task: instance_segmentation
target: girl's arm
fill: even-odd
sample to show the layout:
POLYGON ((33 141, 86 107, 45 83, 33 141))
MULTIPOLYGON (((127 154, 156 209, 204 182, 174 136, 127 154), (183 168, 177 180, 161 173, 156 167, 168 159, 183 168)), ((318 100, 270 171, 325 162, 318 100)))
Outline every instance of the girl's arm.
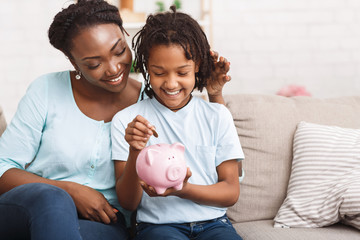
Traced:
POLYGON ((218 53, 214 51, 210 51, 211 55, 213 59, 215 67, 215 69, 212 74, 211 78, 207 81, 207 85, 206 90, 207 88, 208 97, 210 102, 217 102, 215 103, 225 104, 222 93, 222 90, 225 84, 231 80, 231 76, 227 75, 227 74, 230 69, 230 62, 227 61, 227 59, 221 56, 220 59, 218 53))
POLYGON ((136 169, 136 161, 137 157, 141 150, 145 147, 148 140, 153 135, 152 131, 153 127, 146 119, 139 115, 130 123, 129 123, 125 131, 125 139, 129 145, 129 153, 127 161, 115 161, 116 190, 119 202, 123 208, 127 209, 132 211, 136 209, 140 202, 142 196, 143 190, 140 184, 140 180, 137 174, 136 169))
POLYGON ((153 187, 147 186, 143 189, 151 196, 163 196, 174 195, 186 199, 193 201, 200 204, 221 207, 228 207, 234 205, 238 199, 240 192, 239 180, 238 171, 238 162, 235 160, 228 160, 220 164, 217 168, 218 178, 218 183, 211 185, 198 185, 187 182, 187 180, 190 174, 188 173, 187 177, 184 182, 182 190, 177 191, 172 188, 167 189, 163 195, 157 195, 153 187))
POLYGON ((139 204, 141 199, 143 190, 139 182, 139 179, 137 175, 135 165, 136 167, 136 160, 138 153, 130 150, 128 160, 126 161, 114 161, 115 163, 116 190, 119 203, 124 208, 131 211, 135 210, 139 204))

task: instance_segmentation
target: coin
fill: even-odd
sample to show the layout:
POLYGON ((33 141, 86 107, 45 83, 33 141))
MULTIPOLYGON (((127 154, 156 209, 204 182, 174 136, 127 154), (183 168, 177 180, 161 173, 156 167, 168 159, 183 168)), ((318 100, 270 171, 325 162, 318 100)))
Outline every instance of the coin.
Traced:
POLYGON ((157 139, 158 137, 158 135, 156 131, 154 130, 156 129, 151 129, 153 133, 153 134, 157 139))

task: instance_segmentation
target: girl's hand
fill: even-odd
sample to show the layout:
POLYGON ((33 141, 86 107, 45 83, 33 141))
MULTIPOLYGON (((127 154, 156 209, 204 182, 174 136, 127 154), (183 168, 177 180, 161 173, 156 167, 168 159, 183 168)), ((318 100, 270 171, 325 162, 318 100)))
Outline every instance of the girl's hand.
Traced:
POLYGON ((149 139, 153 134, 153 130, 156 128, 150 124, 145 118, 139 115, 137 115, 132 122, 129 123, 125 131, 125 139, 133 150, 142 150, 146 145, 149 139))
POLYGON ((192 174, 189 167, 188 169, 187 167, 187 172, 185 178, 183 182, 183 186, 181 190, 176 190, 176 189, 172 187, 167 189, 166 190, 163 194, 158 194, 153 186, 151 186, 140 180, 140 184, 145 192, 151 197, 165 197, 171 195, 180 196, 182 191, 184 191, 186 188, 188 184, 188 180, 191 176, 192 174))
POLYGON ((215 65, 215 69, 212 73, 212 75, 210 79, 208 79, 206 88, 209 95, 210 96, 215 96, 222 95, 222 90, 224 85, 231 80, 231 76, 227 74, 230 69, 230 62, 227 61, 227 59, 221 56, 219 59, 219 54, 216 52, 211 50, 210 53, 213 59, 214 65, 215 65))
POLYGON ((101 222, 107 224, 118 222, 114 208, 110 205, 105 197, 99 192, 89 187, 85 186, 75 183, 70 183, 70 188, 68 191, 71 196, 72 197, 78 212, 80 216, 84 218, 92 221, 101 222))

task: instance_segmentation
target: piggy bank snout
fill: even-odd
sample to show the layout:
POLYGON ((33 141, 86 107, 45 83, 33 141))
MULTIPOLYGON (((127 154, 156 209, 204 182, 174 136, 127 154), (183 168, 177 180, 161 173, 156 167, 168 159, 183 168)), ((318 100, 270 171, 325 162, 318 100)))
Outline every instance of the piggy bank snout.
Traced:
POLYGON ((186 170, 184 171, 184 167, 180 165, 173 165, 175 166, 171 166, 167 169, 166 176, 169 181, 176 181, 180 179, 183 179, 185 176, 184 172, 186 173, 186 170))

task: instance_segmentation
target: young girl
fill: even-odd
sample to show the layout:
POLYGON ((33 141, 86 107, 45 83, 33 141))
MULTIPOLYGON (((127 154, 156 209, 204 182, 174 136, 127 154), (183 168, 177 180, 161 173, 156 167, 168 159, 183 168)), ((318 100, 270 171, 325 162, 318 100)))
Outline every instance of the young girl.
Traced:
POLYGON ((226 207, 233 205, 239 197, 238 162, 244 157, 231 114, 224 105, 205 102, 199 98, 191 97, 194 89, 202 90, 214 68, 210 53, 210 48, 205 35, 197 22, 188 15, 178 12, 172 7, 173 12, 161 13, 149 16, 145 25, 137 35, 137 39, 134 43, 136 55, 136 67, 146 78, 146 92, 150 98, 124 109, 115 115, 112 122, 112 157, 115 161, 116 187, 118 198, 123 207, 130 210, 137 210, 137 230, 136 239, 240 239, 226 216, 226 207), (189 168, 182 189, 177 191, 173 188, 168 188, 164 194, 158 195, 152 186, 148 186, 138 178, 135 167, 138 154, 145 146, 160 143, 173 143, 179 142, 186 146, 185 158, 189 168), (156 126, 158 138, 151 137, 156 126))

